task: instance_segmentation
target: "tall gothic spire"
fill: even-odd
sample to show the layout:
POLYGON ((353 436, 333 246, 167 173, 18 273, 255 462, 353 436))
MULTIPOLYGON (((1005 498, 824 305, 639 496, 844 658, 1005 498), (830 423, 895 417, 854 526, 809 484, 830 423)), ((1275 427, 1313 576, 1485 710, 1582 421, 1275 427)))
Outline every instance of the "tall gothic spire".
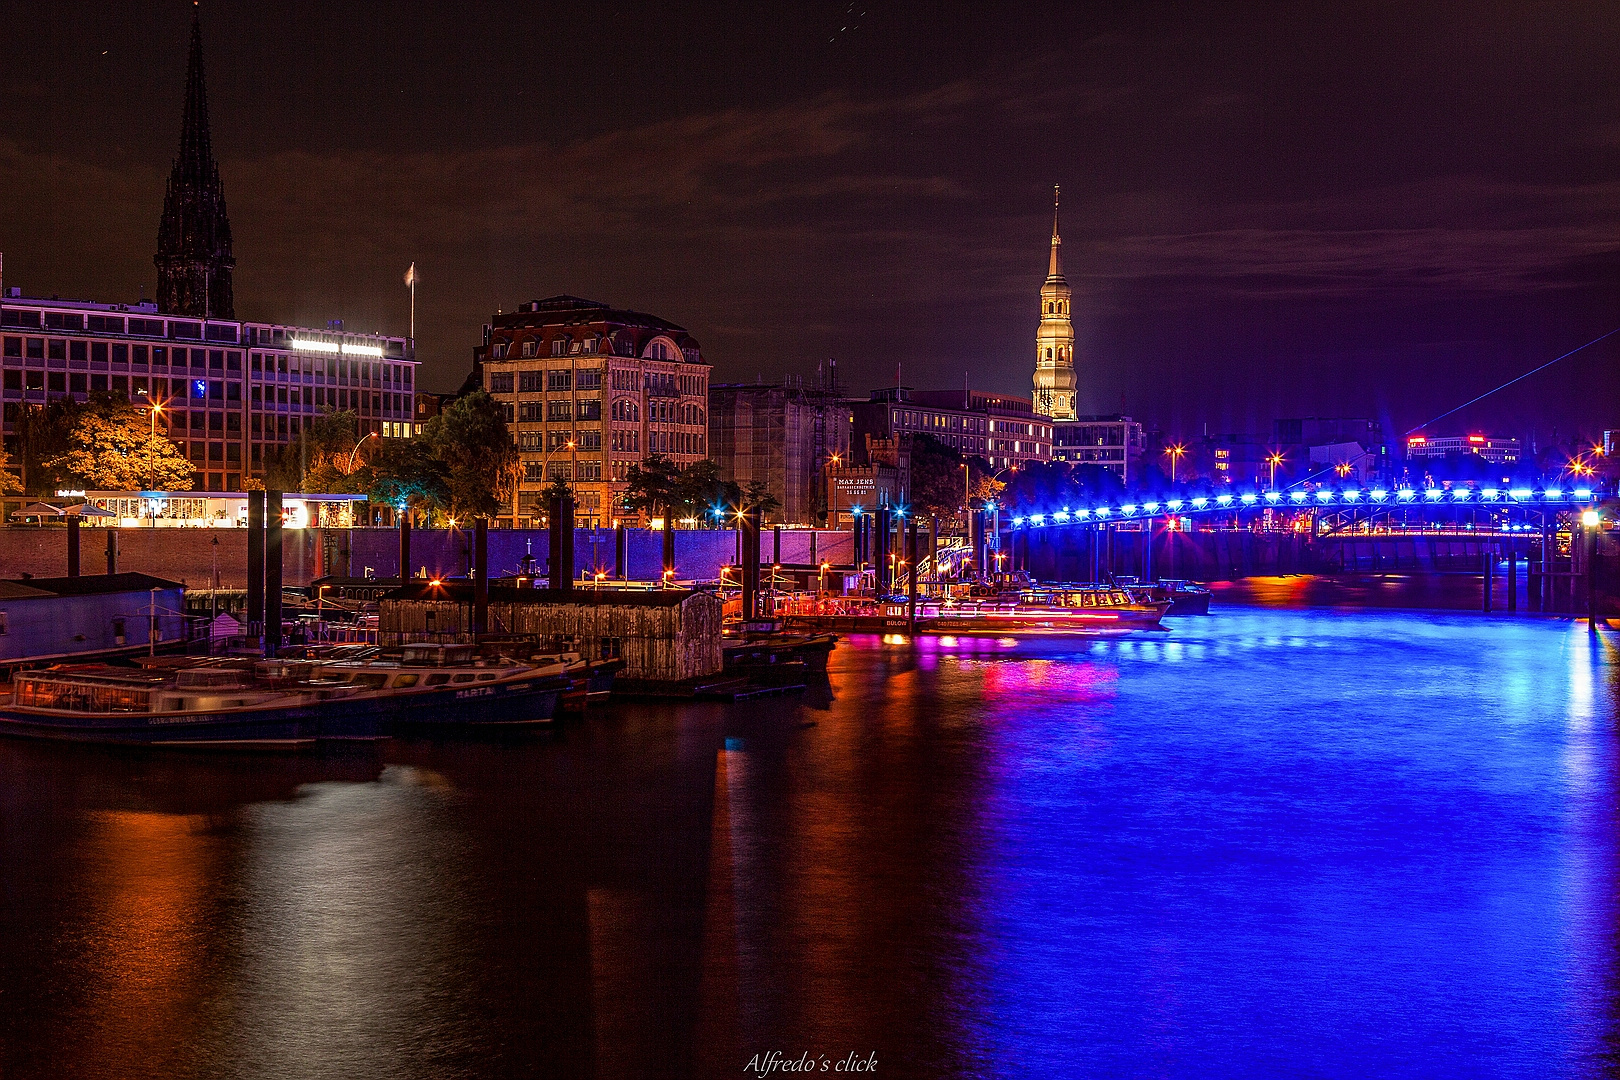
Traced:
POLYGON ((1049 279, 1062 279, 1060 252, 1061 242, 1059 224, 1059 186, 1054 184, 1054 218, 1050 257, 1049 279))
POLYGON ((199 12, 194 11, 180 147, 167 184, 155 263, 159 271, 158 302, 161 312, 197 318, 234 318, 232 238, 218 168, 212 152, 207 106, 199 12))

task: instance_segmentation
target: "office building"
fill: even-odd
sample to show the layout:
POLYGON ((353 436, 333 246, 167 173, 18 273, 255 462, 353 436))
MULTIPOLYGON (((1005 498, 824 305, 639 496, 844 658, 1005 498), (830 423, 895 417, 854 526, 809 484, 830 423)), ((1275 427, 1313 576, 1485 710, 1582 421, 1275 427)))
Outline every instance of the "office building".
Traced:
POLYGON ((1520 443, 1518 439, 1479 434, 1449 436, 1414 435, 1407 438, 1407 458, 1412 459, 1425 459, 1467 454, 1476 454, 1493 464, 1516 465, 1520 456, 1520 443))
POLYGON ((910 438, 925 434, 967 457, 983 458, 992 469, 1015 467, 1031 461, 1051 460, 1053 423, 1046 417, 1035 413, 1029 399, 968 390, 917 391, 905 386, 873 391, 868 401, 849 404, 853 427, 851 441, 858 464, 863 462, 867 438, 900 441, 903 468, 910 438))
POLYGON ((1067 422, 1057 422, 1052 425, 1052 459, 1078 465, 1097 465, 1113 473, 1124 483, 1135 481, 1141 471, 1145 449, 1145 437, 1142 424, 1125 415, 1082 416, 1067 422))
POLYGON ((631 467, 656 454, 683 468, 708 456, 708 389, 710 365, 704 363, 698 342, 681 327, 657 317, 571 296, 556 296, 523 304, 513 313, 497 313, 486 328, 484 344, 474 349, 473 384, 482 386, 503 405, 520 454, 522 470, 505 521, 522 526, 537 524, 544 513, 544 490, 559 480, 571 486, 579 527, 606 526, 626 516, 622 506, 631 467))

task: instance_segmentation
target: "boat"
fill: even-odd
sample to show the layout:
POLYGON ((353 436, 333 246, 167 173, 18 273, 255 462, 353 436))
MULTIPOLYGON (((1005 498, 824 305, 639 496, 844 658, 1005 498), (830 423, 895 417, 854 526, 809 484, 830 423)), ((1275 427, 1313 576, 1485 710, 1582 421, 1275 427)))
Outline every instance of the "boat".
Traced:
POLYGON ((139 669, 99 664, 62 665, 15 674, 8 695, 0 698, 0 733, 72 741, 151 746, 295 749, 327 741, 382 738, 376 704, 366 701, 358 686, 308 664, 273 661, 239 661, 170 668, 156 663, 139 669))
POLYGON ((1117 579, 1134 596, 1150 601, 1169 600, 1172 606, 1166 611, 1166 616, 1208 615, 1212 595, 1210 590, 1202 584, 1184 579, 1163 579, 1150 583, 1141 583, 1133 579, 1117 579))
MULTIPOLYGON (((1132 597, 1124 587, 1092 584, 1062 584, 1028 588, 984 598, 918 599, 914 624, 917 633, 942 634, 1005 633, 1022 631, 1075 632, 1156 629, 1172 601, 1132 597)), ((910 603, 857 597, 817 598, 812 611, 809 604, 791 606, 782 621, 790 629, 840 630, 854 632, 902 632, 912 625, 910 603)))
POLYGON ((373 702, 387 724, 394 727, 427 727, 443 729, 502 728, 543 724, 553 721, 561 696, 574 686, 568 661, 556 655, 523 662, 504 656, 485 657, 474 644, 407 644, 396 655, 381 653, 362 657, 315 661, 322 669, 359 686, 358 697, 373 702))

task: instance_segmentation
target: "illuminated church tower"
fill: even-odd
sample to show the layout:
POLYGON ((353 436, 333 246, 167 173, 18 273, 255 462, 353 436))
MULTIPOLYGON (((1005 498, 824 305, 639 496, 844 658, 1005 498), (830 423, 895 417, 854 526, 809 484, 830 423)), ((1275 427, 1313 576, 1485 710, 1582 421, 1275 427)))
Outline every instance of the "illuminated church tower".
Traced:
POLYGON ((200 23, 194 15, 191 39, 180 150, 174 161, 166 190, 155 262, 159 272, 158 305, 161 312, 193 318, 234 319, 232 239, 218 167, 212 152, 204 79, 200 23))
POLYGON ((1054 186, 1054 223, 1051 244, 1049 273, 1040 290, 1042 314, 1037 336, 1037 361, 1033 385, 1034 412, 1059 421, 1076 420, 1076 378, 1074 366, 1074 334, 1071 318, 1071 292, 1061 270, 1058 210, 1058 189, 1054 186))

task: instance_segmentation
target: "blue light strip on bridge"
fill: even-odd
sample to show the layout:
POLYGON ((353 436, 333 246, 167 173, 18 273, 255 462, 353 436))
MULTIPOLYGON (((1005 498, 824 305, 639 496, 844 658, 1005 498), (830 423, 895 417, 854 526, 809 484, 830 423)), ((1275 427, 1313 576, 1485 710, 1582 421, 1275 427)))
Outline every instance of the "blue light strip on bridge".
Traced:
POLYGON ((1411 488, 1333 489, 1249 492, 1118 505, 1100 504, 1084 507, 1066 507, 1049 513, 1012 517, 1014 529, 1045 527, 1160 516, 1167 513, 1178 516, 1280 506, 1292 509, 1368 506, 1415 506, 1460 505, 1506 507, 1521 506, 1574 506, 1592 503, 1597 493, 1585 486, 1572 489, 1427 488, 1421 491, 1411 488))

